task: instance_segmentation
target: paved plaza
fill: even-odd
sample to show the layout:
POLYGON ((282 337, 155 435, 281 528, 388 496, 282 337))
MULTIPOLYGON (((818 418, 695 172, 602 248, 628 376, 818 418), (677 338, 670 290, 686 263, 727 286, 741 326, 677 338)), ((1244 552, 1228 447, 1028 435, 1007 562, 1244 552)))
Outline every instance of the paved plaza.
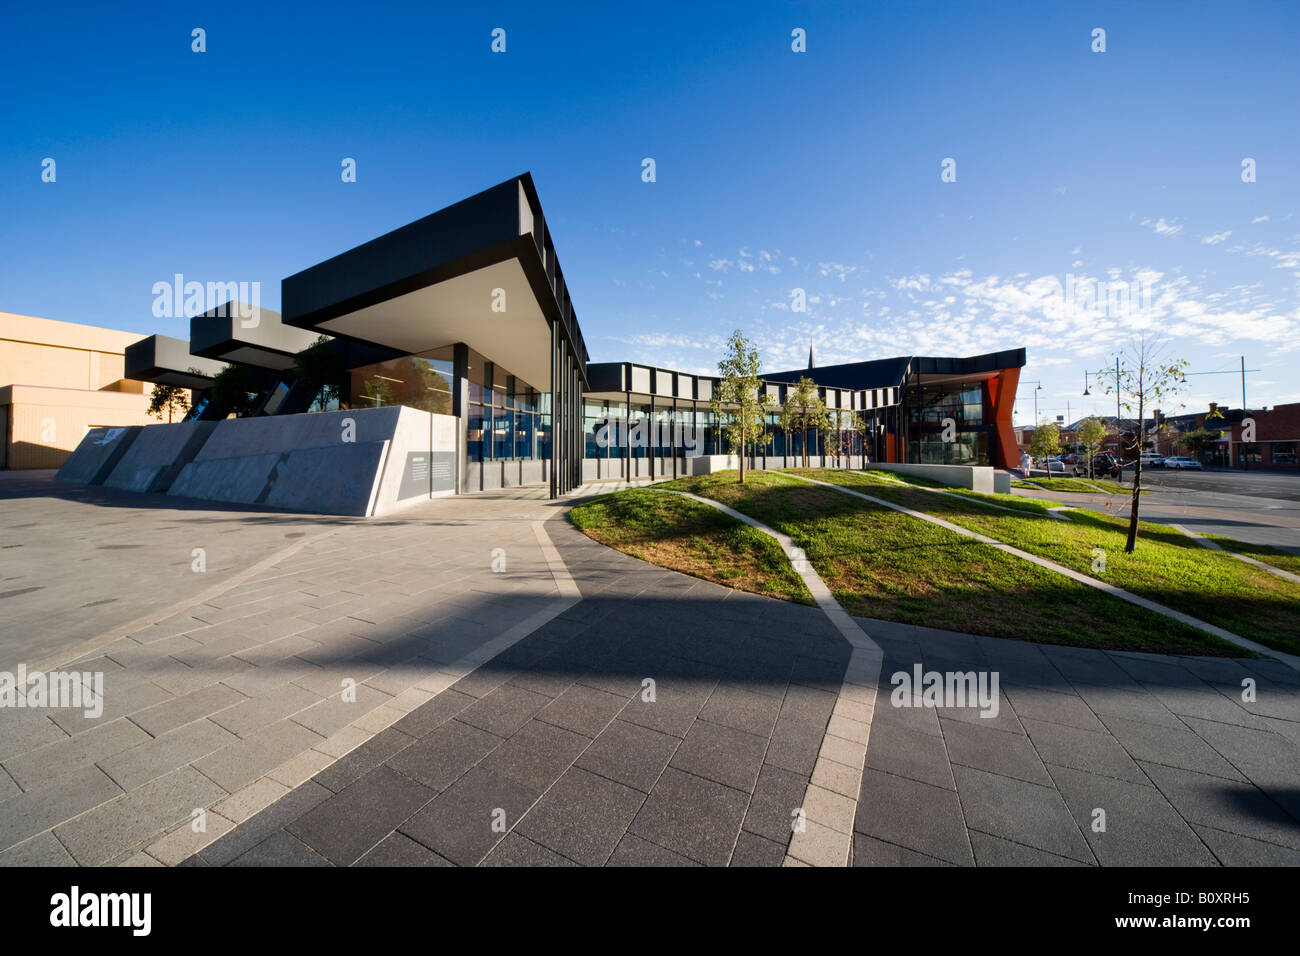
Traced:
POLYGON ((27 616, 0 641, 0 670, 40 661, 105 675, 105 711, 97 720, 70 710, 0 709, 0 865, 796 865, 820 861, 818 823, 792 841, 801 813, 851 842, 852 865, 1222 865, 1300 863, 1300 674, 1275 661, 1184 658, 1078 650, 858 620, 886 656, 873 708, 845 695, 851 647, 822 610, 745 594, 649 565, 590 541, 566 520, 573 499, 551 502, 532 490, 429 501, 394 518, 371 521, 153 506, 140 496, 97 489, 95 502, 72 498, 35 485, 0 497, 0 572, 6 581, 0 607, 27 616), (893 707, 890 675, 923 670, 997 672, 1001 687, 995 719, 970 708, 893 707), (39 610, 89 596, 101 574, 116 575, 120 609, 40 624, 39 610), (129 551, 96 550, 128 508, 152 515, 151 532, 129 551), (233 542, 203 575, 190 571, 191 548, 233 542), (865 758, 850 745, 864 724, 871 728, 865 758), (55 529, 38 549, 32 517, 55 529))

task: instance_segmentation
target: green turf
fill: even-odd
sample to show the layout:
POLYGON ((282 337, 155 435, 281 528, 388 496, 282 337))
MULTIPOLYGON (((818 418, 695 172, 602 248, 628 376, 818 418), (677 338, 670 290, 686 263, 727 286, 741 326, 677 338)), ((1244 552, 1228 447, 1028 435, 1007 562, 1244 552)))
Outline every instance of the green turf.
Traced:
MULTIPOLYGON (((931 523, 775 472, 750 472, 743 487, 733 471, 682 479, 656 487, 684 490, 719 501, 789 535, 850 614, 974 633, 1076 646, 1175 653, 1241 656, 1247 653, 1233 645, 931 523)), ((895 492, 916 497, 919 511, 949 504, 958 509, 992 511, 958 499, 891 484, 895 492)), ((872 493, 886 485, 868 478, 872 493)), ((1050 517, 1024 519, 1064 524, 1050 517)))
POLYGON ((1290 653, 1300 653, 1300 586, 1201 546, 1166 526, 1142 523, 1135 553, 1124 554, 1127 520, 1082 509, 1070 510, 1068 522, 1042 514, 1002 512, 983 507, 975 502, 891 484, 860 472, 808 471, 808 475, 863 491, 876 497, 922 511, 1107 582, 1245 637, 1290 653), (1097 559, 1104 552, 1104 572, 1097 559))
POLYGON ((717 583, 774 597, 810 604, 814 601, 775 539, 710 507, 679 496, 648 489, 631 489, 603 496, 576 506, 569 512, 574 525, 595 540, 636 557, 717 583))

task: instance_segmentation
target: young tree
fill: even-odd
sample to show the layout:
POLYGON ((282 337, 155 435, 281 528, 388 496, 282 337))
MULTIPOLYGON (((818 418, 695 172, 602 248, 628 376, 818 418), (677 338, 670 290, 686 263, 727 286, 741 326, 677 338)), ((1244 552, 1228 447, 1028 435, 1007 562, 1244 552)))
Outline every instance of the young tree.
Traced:
POLYGON ((1125 445, 1134 453, 1134 474, 1129 527, 1124 553, 1132 553, 1136 545, 1138 529, 1142 471, 1141 452, 1147 441, 1148 430, 1144 417, 1147 406, 1155 405, 1161 407, 1180 390, 1180 383, 1185 380, 1184 372, 1188 364, 1184 359, 1165 360, 1165 344, 1145 334, 1133 342, 1122 356, 1117 380, 1107 384, 1098 375, 1099 383, 1108 394, 1118 394, 1122 407, 1136 418, 1132 431, 1121 435, 1121 448, 1125 445))
POLYGON ((1094 416, 1090 416, 1080 423, 1078 429, 1078 440, 1084 446, 1088 459, 1088 472, 1089 478, 1093 478, 1093 460, 1097 449, 1105 438, 1107 431, 1104 423, 1094 416))
POLYGON ((313 344, 297 354, 294 360, 296 384, 313 396, 313 405, 323 412, 331 402, 341 401, 347 372, 336 349, 331 347, 330 340, 321 335, 313 344))
POLYGON ((794 387, 788 390, 786 401, 781 410, 781 426, 787 431, 799 431, 802 437, 801 450, 803 467, 808 468, 808 434, 810 430, 825 430, 829 425, 829 414, 824 402, 820 396, 816 383, 806 377, 801 377, 794 387))
POLYGON ((167 422, 172 423, 174 413, 187 413, 190 409, 189 390, 178 386, 162 384, 154 384, 149 407, 147 413, 162 420, 163 412, 167 412, 167 422))
POLYGON ((1192 457, 1199 459, 1201 455, 1210 445, 1218 440, 1219 435, 1215 432, 1202 428, 1198 428, 1181 434, 1175 443, 1185 448, 1192 457))
POLYGON ((760 394, 761 384, 759 378, 760 359, 758 350, 740 330, 736 329, 730 336, 723 357, 719 362, 719 380, 713 392, 712 408, 720 423, 724 421, 723 432, 728 445, 740 458, 739 480, 742 485, 745 480, 745 457, 748 446, 759 441, 765 433, 765 415, 769 400, 764 389, 760 394))
POLYGON ((1046 459, 1059 453, 1061 448, 1060 430, 1056 422, 1045 419, 1035 427, 1028 450, 1031 456, 1043 459, 1049 480, 1051 475, 1050 465, 1046 459))
POLYGON ((239 417, 251 415, 255 410, 253 398, 257 390, 250 371, 244 366, 231 364, 220 370, 214 377, 209 393, 212 406, 222 412, 239 417))

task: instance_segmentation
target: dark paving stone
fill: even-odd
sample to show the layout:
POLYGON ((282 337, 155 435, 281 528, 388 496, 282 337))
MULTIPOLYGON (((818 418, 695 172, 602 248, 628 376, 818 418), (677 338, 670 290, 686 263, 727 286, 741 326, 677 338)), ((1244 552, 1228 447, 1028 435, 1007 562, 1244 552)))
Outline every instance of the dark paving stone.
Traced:
POLYGON ((480 762, 479 766, 517 783, 538 796, 562 775, 592 741, 582 735, 541 721, 540 718, 531 720, 509 739, 494 750, 480 762))
POLYGON ((1300 826, 1264 793, 1252 785, 1156 764, 1140 762, 1142 768, 1183 818, 1189 822, 1212 827, 1263 841, 1300 849, 1300 826))
POLYGON ((813 724, 824 728, 829 721, 837 699, 837 693, 806 686, 793 684, 788 688, 779 713, 779 718, 783 721, 793 721, 813 724))
POLYGON ((1147 778, 1120 743, 1103 728, 1098 732, 1025 718, 1022 722, 1040 756, 1046 763, 1076 769, 1138 783, 1148 783, 1147 778))
POLYGON ((477 699, 452 688, 447 688, 432 699, 396 721, 390 728, 417 738, 425 736, 463 710, 477 699))
POLYGON ((657 783, 630 827, 630 832, 706 865, 718 866, 727 864, 735 844, 748 800, 747 794, 669 767, 657 783))
POLYGON ((714 680, 694 680, 689 678, 673 676, 662 678, 651 672, 645 676, 656 680, 654 702, 646 701, 641 694, 637 694, 620 713, 619 719, 630 722, 680 738, 685 736, 706 702, 716 684, 714 680))
POLYGON ((567 771, 526 816, 517 828, 521 835, 583 865, 596 866, 605 864, 613 852, 645 798, 643 793, 575 766, 567 771))
POLYGON ((1028 719, 1065 725, 1085 730, 1105 733, 1105 727, 1083 700, 1071 691, 1064 693, 1059 692, 1061 688, 1049 689, 1004 681, 1001 686, 1011 703, 1023 726, 1028 719))
POLYGON ((1028 737, 1006 734, 1001 731, 960 721, 949 720, 941 716, 940 721, 950 762, 954 765, 962 765, 1014 777, 1051 787, 1052 781, 1028 737))
MULTIPOLYGON (((947 789, 955 790, 945 744, 941 737, 911 729, 913 724, 896 721, 881 720, 873 722, 866 760, 867 767, 947 789)), ((879 697, 876 712, 880 714, 879 697)))
POLYGON ((670 766, 748 793, 752 792, 767 746, 767 739, 732 728, 697 720, 670 761, 670 766))
POLYGON ((1300 866, 1300 850, 1284 847, 1201 825, 1192 825, 1193 829, 1207 845, 1222 865, 1238 867, 1267 866, 1300 866))
POLYGON ((731 867, 778 867, 783 866, 788 839, 785 843, 774 842, 751 832, 742 831, 739 835, 730 862, 731 867))
POLYGON ((856 831, 853 836, 852 852, 853 854, 852 865, 856 867, 951 867, 956 864, 877 839, 856 831))
POLYGON ((1245 778, 1194 732, 1183 726, 1173 728, 1110 716, 1103 716, 1107 727, 1132 758, 1240 781, 1245 778))
POLYGON ((615 720, 577 760, 575 765, 647 794, 664 769, 680 742, 677 738, 622 720, 615 720))
POLYGON ((1079 861, 1059 856, 1031 847, 972 829, 969 833, 977 866, 991 866, 1032 867, 1043 866, 1079 866, 1088 865, 1079 861))
POLYGON ((1156 788, 1146 784, 1130 783, 1066 768, 1054 767, 1052 772, 1060 792, 1101 865, 1128 866, 1197 866, 1214 865, 1216 860, 1182 818, 1156 788), (1094 831, 1094 811, 1105 810, 1105 831, 1094 831))
POLYGON ((483 861, 482 866, 525 867, 575 867, 576 863, 512 831, 493 849, 483 861))
POLYGON ((802 805, 809 781, 808 777, 771 765, 763 765, 743 821, 743 829, 749 833, 761 836, 780 845, 783 851, 788 846, 792 833, 793 811, 802 805))
POLYGON ((698 867, 699 863, 629 833, 623 836, 608 863, 609 866, 626 867, 698 867))
POLYGON ((313 808, 286 826, 287 830, 319 853, 338 865, 350 865, 436 795, 434 791, 386 766, 380 766, 313 808))
POLYGON ((476 866, 524 816, 535 799, 534 793, 516 783, 477 766, 400 826, 399 830, 459 866, 476 866))
POLYGON ((700 719, 765 737, 771 737, 782 702, 780 698, 768 693, 758 693, 741 686, 722 683, 714 690, 700 714, 700 719))
POLYGON ((394 832, 384 839, 353 864, 358 867, 450 867, 455 865, 402 833, 394 832))
POLYGON ((311 867, 327 867, 333 864, 291 835, 283 831, 278 831, 237 858, 229 866, 311 867))
POLYGON ((504 738, 511 735, 549 703, 551 698, 509 683, 492 691, 460 713, 457 720, 504 738))
POLYGON ((388 765, 402 774, 436 790, 442 790, 449 786, 502 742, 501 738, 453 718, 388 760, 388 765))
POLYGON ((308 781, 284 796, 270 806, 236 827, 198 853, 204 865, 224 866, 323 801, 333 796, 332 792, 314 781, 308 781))
POLYGON ((765 758, 765 763, 808 777, 812 775, 825 733, 823 729, 812 723, 782 719, 777 721, 765 758))
POLYGON ((338 792, 364 775, 413 742, 414 738, 391 727, 376 735, 317 774, 314 779, 334 792, 338 792))
POLYGON ((971 768, 954 766, 953 771, 968 827, 1084 862, 1093 862, 1093 856, 1060 794, 1055 789, 971 768))
POLYGON ((540 711, 537 719, 591 738, 600 733, 618 714, 628 702, 627 698, 582 685, 572 685, 540 711))
POLYGON ((856 832, 932 857, 961 865, 973 865, 973 860, 956 792, 868 768, 864 772, 854 827, 856 832))

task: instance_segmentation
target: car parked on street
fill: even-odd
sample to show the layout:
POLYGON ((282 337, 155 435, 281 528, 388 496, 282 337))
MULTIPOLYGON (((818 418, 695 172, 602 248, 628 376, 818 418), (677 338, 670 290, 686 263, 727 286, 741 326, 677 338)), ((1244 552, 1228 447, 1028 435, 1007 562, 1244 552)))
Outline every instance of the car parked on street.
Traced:
POLYGON ((1167 459, 1163 456, 1153 453, 1145 453, 1141 455, 1141 463, 1144 468, 1151 467, 1156 468, 1160 468, 1164 467, 1167 459))
POLYGON ((1104 452, 1094 456, 1093 462, 1093 473, 1094 477, 1119 477, 1120 473, 1119 467, 1114 457, 1108 452, 1104 452))
POLYGON ((1194 459, 1180 456, 1176 456, 1165 459, 1164 467, 1168 469, 1180 469, 1203 470, 1200 462, 1194 459))

